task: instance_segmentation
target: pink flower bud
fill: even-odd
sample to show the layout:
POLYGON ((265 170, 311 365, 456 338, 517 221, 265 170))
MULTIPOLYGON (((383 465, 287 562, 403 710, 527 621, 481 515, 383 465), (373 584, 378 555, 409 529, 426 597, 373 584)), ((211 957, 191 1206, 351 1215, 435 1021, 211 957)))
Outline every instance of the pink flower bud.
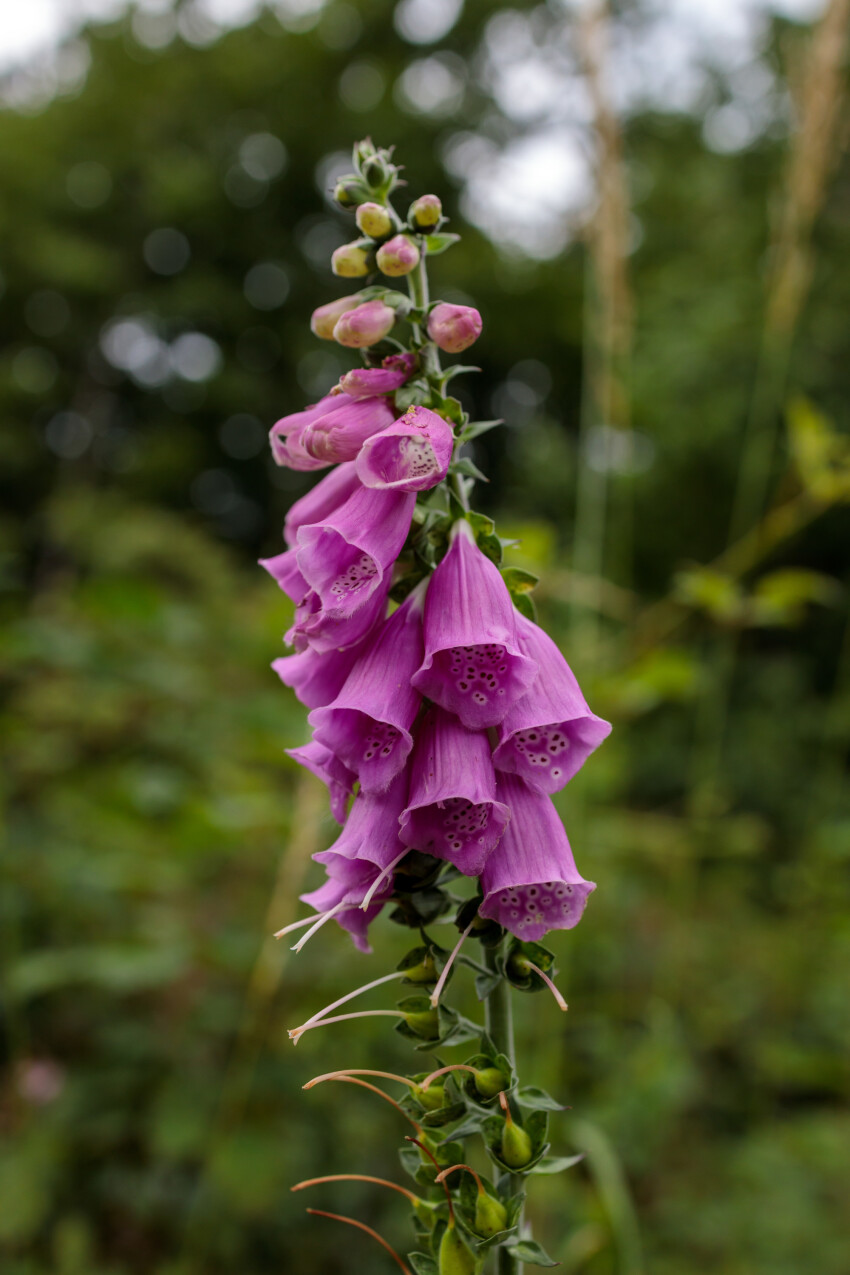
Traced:
POLYGON ((393 223, 387 209, 379 204, 372 202, 366 202, 359 206, 356 213, 356 221, 358 228, 365 235, 378 239, 383 238, 391 232, 393 223))
POLYGON ((440 349, 449 353, 459 353, 471 346, 480 336, 483 324, 480 314, 475 308, 456 304, 440 303, 432 310, 428 320, 427 329, 430 337, 440 349))
POLYGON ((335 275, 342 277, 361 277, 369 274, 374 267, 373 246, 368 240, 359 240, 341 246, 332 253, 332 268, 335 275))
POLYGON ((377 262, 380 269, 384 274, 393 277, 406 275, 416 268, 419 262, 420 256, 419 250, 415 243, 407 236, 400 234, 395 236, 380 247, 377 253, 377 262))
POLYGON ((317 308, 312 314, 310 324, 312 332, 319 338, 327 340, 333 339, 335 325, 342 314, 356 307, 360 304, 359 296, 347 296, 335 300, 317 308))
POLYGON ((435 195, 427 194, 414 201, 409 210, 408 217, 410 224, 421 230, 429 230, 438 225, 442 216, 442 207, 440 199, 435 195))
POLYGON ((359 305, 341 315, 333 330, 333 337, 338 343, 351 348, 362 348, 370 346, 383 339, 392 329, 396 319, 395 311, 380 300, 374 300, 359 305))

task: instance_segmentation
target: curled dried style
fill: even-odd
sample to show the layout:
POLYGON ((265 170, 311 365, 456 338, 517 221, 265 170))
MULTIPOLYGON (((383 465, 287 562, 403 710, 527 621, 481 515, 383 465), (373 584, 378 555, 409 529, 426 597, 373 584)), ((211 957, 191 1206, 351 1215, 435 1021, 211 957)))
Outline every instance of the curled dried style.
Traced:
MULTIPOLYGON (((557 1171, 569 1162, 546 1158, 548 1113, 559 1105, 541 1091, 518 1086, 511 1021, 511 992, 550 992, 561 1010, 568 1008, 554 981, 554 955, 539 943, 549 930, 575 927, 595 884, 582 878, 552 800, 607 735, 611 726, 591 712, 562 653, 535 621, 530 573, 502 565, 502 544, 489 518, 473 510, 469 499, 478 476, 467 444, 500 421, 473 422, 446 389, 452 376, 477 369, 441 366, 440 351, 459 353, 479 338, 483 324, 477 309, 429 299, 427 261, 455 244, 436 195, 419 196, 403 220, 391 201, 400 179, 391 154, 366 140, 354 147, 353 170, 335 188, 338 204, 355 213, 361 237, 333 253, 334 273, 365 283, 359 292, 326 303, 311 316, 314 335, 360 351, 362 361, 316 404, 279 419, 269 435, 275 462, 297 470, 332 469, 286 516, 284 550, 261 563, 295 604, 295 620, 285 639, 295 652, 273 662, 279 676, 310 710, 311 741, 289 754, 327 784, 332 813, 343 827, 332 845, 313 856, 325 869, 325 882, 302 898, 314 913, 278 932, 301 931, 293 947, 299 951, 332 919, 366 952, 370 925, 389 904, 390 919, 420 932, 420 941, 393 972, 354 989, 289 1032, 295 1044, 304 1032, 365 1016, 386 1016, 421 1051, 476 1043, 465 1060, 408 1076, 347 1066, 310 1081, 342 1080, 385 1097, 417 1130, 400 1155, 419 1191, 380 1179, 336 1172, 293 1189, 352 1179, 392 1186, 411 1203, 417 1244, 406 1260, 417 1275, 466 1275, 493 1261, 500 1275, 515 1273, 521 1261, 552 1265, 521 1216, 527 1174, 557 1171), (465 1018, 445 1001, 448 982, 461 966, 473 971, 485 1023, 465 1018), (395 1007, 331 1013, 361 994, 399 980, 404 989, 395 1007), (489 1178, 467 1166, 466 1141, 481 1138, 493 1168, 489 1178), (453 921, 460 937, 446 949, 431 936, 432 925, 453 921), (366 1075, 403 1087, 397 1098, 360 1077, 366 1075), (390 284, 405 278, 406 295, 390 284)), ((409 1267, 375 1232, 341 1215, 309 1210, 357 1225, 380 1241, 404 1271, 409 1267)))

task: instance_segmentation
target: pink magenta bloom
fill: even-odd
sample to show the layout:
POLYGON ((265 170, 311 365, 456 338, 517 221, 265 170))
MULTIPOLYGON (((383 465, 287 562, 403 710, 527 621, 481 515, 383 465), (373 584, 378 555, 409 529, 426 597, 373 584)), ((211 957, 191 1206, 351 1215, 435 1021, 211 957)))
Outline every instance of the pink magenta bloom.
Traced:
POLYGON ((400 419, 366 440, 356 460, 356 473, 365 487, 419 492, 432 488, 446 477, 455 439, 451 427, 439 414, 421 406, 412 406, 400 419))
POLYGON ((299 440, 307 455, 325 464, 355 459, 364 441, 373 434, 386 428, 394 420, 394 412, 383 397, 356 400, 343 393, 336 396, 332 409, 308 421, 299 433, 299 440))
POLYGON ((319 338, 328 340, 333 339, 334 327, 342 314, 360 305, 360 298, 356 295, 339 298, 318 308, 313 312, 310 324, 312 332, 319 338))
POLYGON ((382 273, 391 277, 403 276, 412 272, 419 265, 420 251, 414 240, 403 234, 397 234, 378 248, 376 257, 378 266, 382 273))
POLYGON ((392 893, 392 874, 379 888, 372 903, 365 911, 360 905, 380 871, 372 864, 362 860, 352 860, 335 855, 333 861, 326 866, 327 880, 318 889, 300 896, 301 900, 323 915, 336 908, 340 908, 333 919, 350 934, 355 945, 361 952, 367 953, 371 951, 367 938, 368 928, 392 893))
POLYGON ((340 381, 340 386, 346 394, 355 399, 366 398, 381 394, 390 393, 401 387, 417 369, 418 361, 414 354, 406 353, 387 356, 383 361, 380 368, 366 368, 354 369, 344 374, 340 381))
POLYGON ((326 521, 301 526, 297 533, 297 560, 299 569, 318 600, 319 606, 311 600, 309 609, 314 618, 320 609, 331 619, 350 618, 380 590, 403 545, 409 529, 416 498, 414 494, 370 490, 361 488, 331 514, 326 521))
POLYGON ((534 623, 518 613, 517 622, 520 648, 538 664, 539 672, 527 694, 511 707, 499 728, 499 743, 492 757, 497 768, 520 775, 529 786, 545 793, 557 792, 576 774, 591 753, 611 732, 610 724, 592 713, 586 703, 573 673, 552 639, 534 623))
POLYGON ((353 803, 342 831, 328 850, 319 852, 312 856, 315 861, 324 864, 331 872, 340 859, 370 863, 382 871, 391 867, 407 850, 398 838, 398 819, 404 805, 407 789, 406 774, 398 774, 385 793, 375 794, 360 790, 353 803))
POLYGON ((267 571, 292 601, 299 604, 308 590, 308 586, 298 566, 296 554, 292 548, 270 558, 258 560, 258 564, 267 571))
POLYGON ((450 353, 460 353, 473 344, 481 334, 483 325, 481 316, 476 308, 446 303, 439 303, 430 313, 427 326, 429 336, 441 350, 450 353))
POLYGON ((287 544, 293 547, 296 543, 297 532, 300 526, 321 522, 329 516, 361 486, 353 462, 346 462, 337 466, 302 497, 291 505, 284 522, 284 538, 287 544))
POLYGON ((293 690, 300 702, 311 709, 331 703, 338 695, 361 651, 360 644, 340 650, 334 649, 322 652, 308 648, 297 654, 281 657, 273 661, 271 666, 285 685, 293 690))
POLYGON ((404 844, 440 859, 448 860, 469 877, 478 875, 499 840, 510 817, 509 808, 496 798, 496 781, 486 733, 468 731, 455 717, 435 706, 427 714, 418 733, 411 766, 409 804, 402 814, 399 835, 404 844))
POLYGON ((340 824, 345 824, 348 799, 352 795, 356 776, 329 750, 314 740, 303 746, 286 750, 287 754, 327 785, 329 792, 331 811, 334 819, 340 824))
POLYGON ((523 940, 539 941, 548 930, 573 928, 581 918, 588 895, 596 888, 595 883, 586 881, 578 873, 564 828, 549 798, 531 790, 516 776, 504 775, 499 778, 497 790, 500 798, 511 808, 511 819, 499 843, 488 858, 481 875, 484 899, 479 909, 480 916, 493 920, 523 940))
POLYGON ((293 626, 283 637, 299 654, 309 649, 317 653, 327 653, 352 647, 361 642, 376 624, 385 618, 390 579, 389 574, 367 601, 352 613, 343 613, 327 610, 315 589, 310 588, 296 608, 293 626))
POLYGON ((460 519, 453 528, 450 549, 429 580, 424 617, 425 660, 412 680, 416 690, 457 715, 467 728, 477 730, 500 724, 512 705, 525 694, 537 673, 536 663, 518 649, 516 622, 517 614, 498 568, 478 549, 468 522, 460 519))
POLYGON ((313 470, 327 467, 328 462, 318 460, 308 454, 303 448, 302 437, 305 428, 314 420, 339 406, 339 393, 326 396, 317 403, 299 412, 290 414, 277 421, 271 428, 269 437, 273 458, 277 465, 298 470, 313 470))
POLYGON ((420 706, 420 698, 411 685, 411 677, 421 663, 423 652, 422 636, 421 591, 415 591, 377 631, 334 701, 311 712, 309 719, 317 740, 335 753, 344 764, 358 776, 363 790, 376 793, 386 789, 405 764, 413 743, 411 731, 420 706))
POLYGON ((396 322, 396 311, 382 301, 377 299, 363 303, 341 315, 333 330, 334 339, 341 345, 351 348, 365 348, 377 343, 389 334, 396 322))

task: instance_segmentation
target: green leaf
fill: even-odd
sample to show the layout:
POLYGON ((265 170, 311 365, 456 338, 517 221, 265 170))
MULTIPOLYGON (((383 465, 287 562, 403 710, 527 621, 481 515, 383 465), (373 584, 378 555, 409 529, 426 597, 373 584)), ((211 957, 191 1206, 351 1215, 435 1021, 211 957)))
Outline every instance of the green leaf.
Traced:
POLYGON ((443 232, 426 236, 424 240, 426 252, 429 256, 439 255, 444 252, 455 243, 459 242, 460 238, 459 234, 448 232, 443 232))
POLYGON ((507 1252, 521 1262, 544 1267, 553 1267, 560 1264, 553 1260, 535 1240, 524 1239, 514 1244, 506 1245, 507 1252))
POLYGON ((585 1158, 583 1152, 573 1156, 563 1157, 544 1157, 529 1171, 533 1174, 540 1175, 555 1175, 577 1165, 585 1158))
POLYGON ((465 414, 462 405, 458 399, 450 396, 432 402, 433 409, 456 426, 463 427, 465 420, 465 414))
POLYGON ((517 1100, 521 1106, 535 1110, 561 1111, 569 1109, 554 1099, 544 1089, 533 1086, 525 1086, 517 1091, 517 1100))
POLYGON ((475 978, 475 988, 477 997, 479 1001, 484 1001, 501 981, 501 975, 497 972, 478 973, 475 978))
POLYGON ((537 609, 533 597, 529 594, 525 593, 511 597, 515 607, 524 617, 533 622, 537 623, 537 609))
POLYGON ((517 1226, 514 1225, 491 1236, 484 1240, 476 1240, 475 1247, 478 1252, 484 1252, 503 1243, 517 1232, 517 1226))
POLYGON ((441 378, 442 383, 444 386, 457 375, 472 373, 481 372, 481 368, 475 366, 469 365, 456 364, 449 367, 445 370, 441 378))
MULTIPOLYGON (((497 419, 468 423, 464 428, 461 435, 462 442, 469 442, 498 426, 505 423, 503 419, 497 419)), ((466 370, 479 370, 477 369, 463 369, 466 370)))
POLYGON ((417 1275, 438 1275, 438 1267, 434 1258, 429 1255, 419 1252, 412 1252, 407 1255, 407 1260, 417 1275))

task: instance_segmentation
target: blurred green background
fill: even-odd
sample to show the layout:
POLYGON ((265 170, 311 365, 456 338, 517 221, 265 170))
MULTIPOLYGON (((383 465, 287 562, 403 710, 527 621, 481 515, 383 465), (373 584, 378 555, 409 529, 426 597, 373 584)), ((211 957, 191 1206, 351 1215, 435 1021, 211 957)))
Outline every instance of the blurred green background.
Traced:
MULTIPOLYGON (((300 1093, 309 1076, 335 1066, 411 1067, 407 1045, 378 1019, 309 1033, 294 1051, 285 1030, 354 985, 392 969, 411 937, 382 918, 366 958, 329 926, 297 958, 265 936, 298 914, 297 894, 318 878, 308 856, 335 836, 321 790, 283 755, 306 736, 304 712, 271 674, 289 606, 254 561, 279 547, 283 513, 310 481, 269 465, 267 427, 325 390, 351 360, 308 332, 310 309, 344 290, 328 272, 330 250, 353 233, 326 193, 356 136, 397 145, 413 193, 439 192, 464 243, 433 265, 437 293, 479 305, 486 323, 464 399, 477 416, 505 416, 508 426, 481 439, 475 459, 494 479, 478 502, 522 541, 512 560, 540 572, 539 608, 614 735, 559 801, 581 870, 599 884, 581 927, 552 939, 571 1012, 518 997, 523 1080, 550 1088, 572 1109, 554 1120, 557 1149, 589 1152, 568 1176, 534 1182, 534 1230, 567 1270, 597 1275, 845 1275, 850 1266, 846 1205, 850 805, 845 772, 850 724, 847 619, 850 470, 850 166, 847 161, 846 2, 796 7, 724 2, 703 31, 684 7, 629 3, 582 21, 573 5, 438 0, 294 0, 274 6, 145 5, 72 33, 57 55, 6 74, 0 118, 0 409, 2 604, 0 1250, 7 1275, 327 1274, 392 1268, 368 1240, 304 1217, 304 1203, 356 1213, 407 1252, 406 1211, 393 1195, 353 1184, 290 1197, 290 1183, 309 1174, 356 1171, 398 1178, 399 1119, 369 1095, 341 1085, 300 1093)), ((474 1014, 474 995, 460 978, 454 1000, 474 1014)))

